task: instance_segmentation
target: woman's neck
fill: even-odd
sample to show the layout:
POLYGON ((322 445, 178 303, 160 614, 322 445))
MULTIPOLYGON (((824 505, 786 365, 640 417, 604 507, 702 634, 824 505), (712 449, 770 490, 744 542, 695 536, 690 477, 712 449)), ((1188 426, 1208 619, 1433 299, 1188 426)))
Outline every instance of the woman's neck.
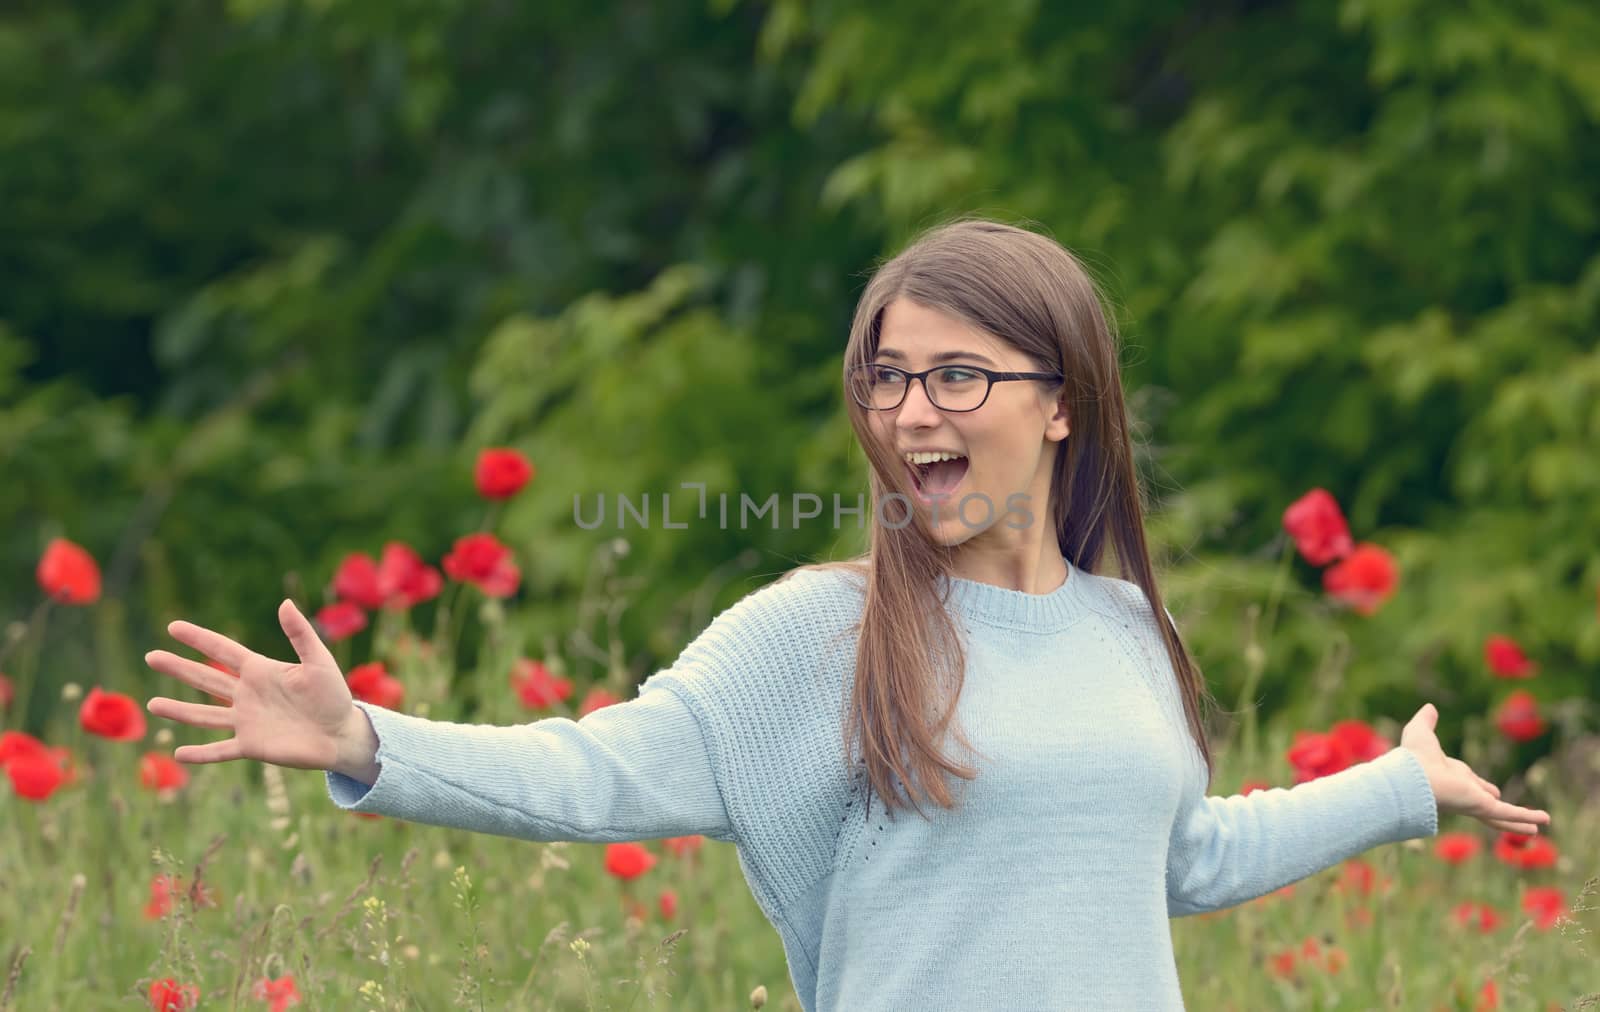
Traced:
POLYGON ((984 546, 964 545, 958 548, 952 568, 952 576, 1034 595, 1047 595, 1060 588, 1068 576, 1069 571, 1052 535, 1046 542, 1043 538, 1032 550, 1010 546, 1002 550, 992 550, 984 546))

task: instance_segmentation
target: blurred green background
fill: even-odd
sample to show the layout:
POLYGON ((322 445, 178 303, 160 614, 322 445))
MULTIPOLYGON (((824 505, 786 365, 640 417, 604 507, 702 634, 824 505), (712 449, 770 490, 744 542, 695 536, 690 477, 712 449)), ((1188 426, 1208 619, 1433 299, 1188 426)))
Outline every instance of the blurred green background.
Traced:
MULTIPOLYGON (((286 654, 273 607, 287 592, 317 608, 340 557, 403 539, 433 563, 485 517, 470 477, 480 447, 517 446, 539 473, 497 522, 526 574, 511 621, 534 657, 554 641, 572 671, 633 682, 670 658, 717 610, 797 562, 857 551, 861 534, 823 522, 738 525, 584 531, 573 520, 573 496, 673 493, 677 520, 696 480, 730 496, 864 491, 863 461, 845 419, 837 371, 855 299, 874 266, 920 230, 955 214, 983 214, 1044 229, 1090 264, 1114 310, 1170 604, 1222 703, 1239 703, 1252 639, 1265 651, 1257 697, 1267 712, 1307 723, 1375 713, 1404 721, 1424 699, 1440 704, 1445 745, 1496 699, 1482 656, 1487 634, 1512 634, 1543 667, 1534 689, 1564 736, 1578 732, 1600 679, 1600 13, 1591 3, 1350 0, 1339 3, 560 3, 235 0, 174 5, 130 0, 102 5, 12 4, 0 18, 0 465, 0 618, 23 621, 41 598, 31 573, 49 537, 69 536, 102 561, 107 598, 93 609, 55 609, 46 636, 11 656, 45 688, 72 681, 141 693, 154 679, 139 660, 179 615, 286 654), (1283 560, 1282 509, 1313 485, 1338 497, 1356 534, 1396 553, 1400 591, 1371 619, 1333 614, 1314 568, 1294 559, 1271 637, 1252 629, 1283 560), (577 606, 597 550, 623 535, 619 662, 569 648, 570 633, 606 631, 577 606)), ((57 696, 37 691, 16 724, 42 725, 57 696)))

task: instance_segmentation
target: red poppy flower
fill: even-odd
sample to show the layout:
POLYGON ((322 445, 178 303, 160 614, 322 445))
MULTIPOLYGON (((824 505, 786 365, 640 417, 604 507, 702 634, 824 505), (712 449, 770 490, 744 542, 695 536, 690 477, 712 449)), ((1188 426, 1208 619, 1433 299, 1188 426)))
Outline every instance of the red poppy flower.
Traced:
POLYGON ((608 873, 622 880, 632 880, 642 875, 655 865, 657 858, 639 843, 626 842, 608 844, 605 853, 605 868, 608 873))
POLYGON ((49 542, 37 566, 36 575, 39 586, 52 598, 63 603, 75 605, 91 604, 99 599, 101 592, 101 574, 98 566, 90 554, 80 546, 64 538, 56 537, 49 542))
POLYGON ((0 765, 4 765, 16 758, 24 756, 48 756, 47 746, 40 740, 23 732, 15 731, 0 732, 0 765))
POLYGON ((675 892, 671 890, 663 890, 659 897, 658 904, 662 919, 669 921, 675 917, 678 907, 678 899, 675 892))
POLYGON ((1516 742, 1524 742, 1537 738, 1545 732, 1546 725, 1539 711, 1537 702, 1531 694, 1524 690, 1516 690, 1508 696, 1495 713, 1494 720, 1500 731, 1509 739, 1516 742))
POLYGON ((15 795, 31 801, 42 801, 47 799, 68 780, 57 758, 47 753, 31 754, 17 755, 3 765, 15 795))
POLYGON ((187 896, 188 900, 197 908, 214 908, 220 906, 220 899, 215 889, 202 881, 198 890, 185 889, 183 877, 158 874, 151 879, 148 900, 142 912, 147 920, 157 920, 170 913, 174 900, 187 896))
POLYGON ((347 676, 347 683, 353 696, 362 701, 389 709, 397 709, 404 698, 404 685, 388 673, 382 662, 371 662, 354 668, 347 676))
POLYGON ((437 597, 443 586, 443 578, 438 570, 424 562, 415 550, 401 542, 387 542, 377 567, 379 585, 391 608, 409 608, 437 597))
POLYGON ((189 779, 189 773, 185 767, 170 756, 159 752, 148 752, 140 760, 139 772, 141 786, 147 789, 157 791, 174 791, 186 785, 189 779))
POLYGON ((1522 902, 1522 910, 1532 918, 1536 927, 1540 930, 1547 930, 1554 926, 1556 921, 1568 914, 1564 896, 1560 889, 1553 887, 1530 887, 1525 890, 1522 902))
POLYGON ((14 685, 10 679, 2 673, 0 673, 0 710, 7 709, 15 697, 15 692, 14 685))
POLYGON ((1475 1012, 1493 1012, 1499 1008, 1499 997, 1497 985, 1493 979, 1486 979, 1480 992, 1480 999, 1475 1008, 1475 1012))
POLYGON ((342 560, 334 575, 333 589, 336 597, 370 611, 382 608, 405 609, 436 597, 442 589, 443 579, 438 570, 424 562, 414 549, 400 542, 387 542, 378 563, 365 553, 350 553, 342 560))
POLYGON ((1295 770, 1295 783, 1302 783, 1342 771, 1352 765, 1353 757, 1349 747, 1343 739, 1327 734, 1302 731, 1295 731, 1293 743, 1285 755, 1295 770))
POLYGON ((1265 781, 1253 779, 1247 779, 1242 782, 1239 792, 1241 796, 1246 796, 1257 791, 1271 790, 1272 785, 1265 781))
POLYGON ((374 610, 383 607, 387 596, 379 582, 377 565, 371 557, 363 553, 349 553, 340 563, 333 576, 333 589, 337 597, 365 609, 374 610))
POLYGON ((475 484, 480 495, 490 500, 501 500, 510 498, 523 488, 535 473, 534 467, 524 455, 515 449, 505 448, 491 448, 480 451, 475 470, 475 484))
POLYGON ((1479 853, 1482 847, 1480 839, 1474 834, 1466 832, 1452 832, 1440 834, 1437 838, 1434 848, 1436 856, 1449 864, 1460 865, 1479 853))
POLYGON ((1291 979, 1294 975, 1297 955, 1293 947, 1275 952, 1269 959, 1269 970, 1274 976, 1284 979, 1291 979))
POLYGON ((1343 560, 1325 570, 1323 574, 1324 589, 1333 597, 1349 605, 1362 615, 1372 615, 1394 592, 1398 583, 1398 568, 1392 555, 1381 547, 1368 543, 1360 543, 1343 560))
POLYGON ((365 629, 368 623, 366 614, 358 605, 348 601, 339 601, 324 607, 316 613, 315 620, 326 640, 330 642, 336 642, 348 638, 365 629))
POLYGON ((1455 923, 1463 928, 1474 929, 1483 934, 1492 933, 1501 923, 1500 916, 1493 907, 1485 903, 1469 901, 1465 901, 1455 907, 1452 916, 1455 923))
POLYGON ((505 597, 513 594, 520 579, 520 572, 514 561, 510 548, 499 541, 492 533, 477 532, 457 539, 452 550, 443 560, 443 567, 446 574, 457 581, 473 583, 490 597, 505 597))
POLYGON ((520 569, 509 555, 500 561, 490 575, 476 584, 486 596, 494 598, 504 598, 512 596, 516 591, 520 583, 520 569))
POLYGON ((1533 836, 1502 831, 1494 845, 1494 853, 1497 859, 1510 866, 1526 870, 1534 870, 1554 867, 1558 857, 1557 848, 1551 840, 1544 836, 1533 836))
POLYGON ((293 1005, 298 1005, 301 1000, 294 977, 286 975, 273 980, 263 977, 255 983, 252 993, 255 998, 269 1002, 269 1012, 281 1012, 293 1005))
POLYGON ((1352 541, 1346 521, 1337 502, 1331 494, 1322 488, 1314 488, 1286 508, 1283 518, 1284 529, 1293 538, 1300 553, 1311 565, 1324 566, 1349 554, 1352 549, 1352 541))
POLYGON ((146 720, 143 711, 133 698, 122 693, 108 692, 96 687, 90 690, 80 707, 79 717, 82 728, 93 734, 113 740, 126 741, 135 741, 143 738, 146 732, 146 720))
POLYGON ((1538 671, 1538 665, 1527 657, 1517 643, 1509 637, 1501 635, 1492 635, 1486 639, 1484 648, 1485 660, 1494 675, 1501 678, 1512 679, 1524 679, 1532 677, 1538 671))
POLYGON ((150 1006, 154 1012, 185 1012, 197 1005, 199 994, 198 987, 192 984, 180 984, 172 977, 152 982, 149 991, 150 1006))
POLYGON ((151 879, 149 898, 143 909, 143 917, 148 920, 158 920, 167 915, 171 910, 173 895, 181 891, 181 885, 168 875, 158 874, 151 879))
POLYGON ((1324 951, 1323 962, 1326 969, 1329 973, 1339 973, 1348 963, 1348 955, 1340 946, 1329 946, 1324 951))
POLYGON ((1384 755, 1392 746, 1388 740, 1377 734, 1375 730, 1364 721, 1352 719, 1339 721, 1333 725, 1329 732, 1330 736, 1340 741, 1351 755, 1353 763, 1370 761, 1384 755))
POLYGON ((620 698, 602 687, 596 686, 591 688, 579 705, 578 714, 579 719, 601 708, 623 702, 620 698))
POLYGON ((1483 981, 1483 990, 1478 992, 1478 1004, 1472 1008, 1472 1012, 1493 1012, 1499 1008, 1499 986, 1494 983, 1494 978, 1483 981))
POLYGON ((447 576, 459 581, 478 581, 490 577, 501 560, 510 554, 510 549, 490 532, 475 532, 456 539, 452 551, 443 558, 443 569, 447 576))
MULTIPOLYGON (((1339 877, 1332 885, 1333 892, 1347 893, 1359 896, 1369 896, 1379 885, 1377 873, 1371 864, 1359 858, 1354 858, 1347 861, 1342 865, 1339 877)), ((1389 880, 1385 879, 1382 884, 1387 887, 1389 880)))
POLYGON ((684 857, 700 850, 704 841, 704 837, 699 835, 684 836, 665 838, 661 841, 664 848, 677 857, 684 857))
POLYGON ((574 687, 570 680, 556 676, 541 662, 524 658, 517 661, 513 666, 512 685, 525 708, 532 709, 544 709, 569 698, 574 687))

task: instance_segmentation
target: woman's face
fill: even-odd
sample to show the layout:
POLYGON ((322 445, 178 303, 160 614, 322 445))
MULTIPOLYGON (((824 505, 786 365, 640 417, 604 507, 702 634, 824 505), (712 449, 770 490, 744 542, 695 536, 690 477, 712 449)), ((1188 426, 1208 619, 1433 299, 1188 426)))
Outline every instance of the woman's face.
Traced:
MULTIPOLYGON (((965 467, 945 465, 940 469, 959 480, 943 495, 914 493, 915 506, 935 540, 950 547, 978 537, 1025 540, 1049 526, 1049 485, 1057 444, 1069 434, 1067 411, 1056 400, 1061 384, 1023 380, 996 382, 981 407, 962 413, 935 408, 922 382, 912 381, 899 408, 868 412, 877 437, 903 462, 910 451, 941 450, 965 456, 965 467)), ((1047 371, 1011 345, 956 318, 901 297, 883 311, 876 362, 914 372, 940 365, 975 365, 998 371, 1047 371)))

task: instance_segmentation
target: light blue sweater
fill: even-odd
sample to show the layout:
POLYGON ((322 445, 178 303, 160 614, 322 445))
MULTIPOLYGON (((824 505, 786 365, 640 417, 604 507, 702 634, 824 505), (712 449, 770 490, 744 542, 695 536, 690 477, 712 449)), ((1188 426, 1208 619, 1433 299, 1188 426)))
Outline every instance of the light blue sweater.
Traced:
POLYGON ((552 717, 513 728, 431 722, 363 704, 379 739, 380 776, 372 787, 329 773, 330 795, 343 808, 527 839, 611 842, 696 834, 734 843, 752 894, 781 936, 795 990, 806 1012, 903 1010, 1183 1009, 1167 918, 1235 906, 1384 843, 1436 834, 1437 807, 1423 767, 1407 748, 1303 786, 1208 798, 1203 764, 1184 724, 1176 683, 1146 599, 1136 585, 1070 565, 1061 588, 1040 596, 961 579, 951 581, 950 605, 965 636, 969 660, 957 713, 979 757, 952 750, 981 771, 975 781, 952 780, 959 804, 953 812, 925 803, 931 822, 903 809, 891 821, 877 796, 864 811, 864 768, 843 758, 844 718, 863 596, 857 580, 843 572, 807 570, 752 593, 717 617, 671 666, 645 680, 636 698, 573 720, 552 717))

